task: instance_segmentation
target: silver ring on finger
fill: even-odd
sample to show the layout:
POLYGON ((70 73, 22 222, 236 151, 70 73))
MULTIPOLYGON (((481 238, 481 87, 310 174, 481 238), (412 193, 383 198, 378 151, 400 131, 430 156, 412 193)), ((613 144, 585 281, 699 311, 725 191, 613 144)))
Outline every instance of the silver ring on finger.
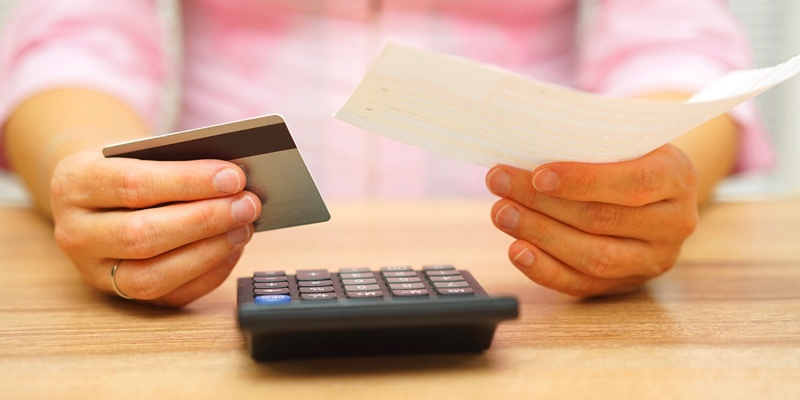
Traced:
POLYGON ((116 281, 116 272, 118 268, 124 260, 120 260, 112 267, 110 275, 111 281, 111 285, 115 293, 122 298, 128 300, 133 300, 134 298, 122 292, 118 287, 116 281))

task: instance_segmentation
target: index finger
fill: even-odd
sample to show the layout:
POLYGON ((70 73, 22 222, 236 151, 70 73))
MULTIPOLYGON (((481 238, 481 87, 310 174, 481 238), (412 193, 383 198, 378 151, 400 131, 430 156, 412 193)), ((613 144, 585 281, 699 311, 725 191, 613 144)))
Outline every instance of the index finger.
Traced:
POLYGON ((247 183, 244 171, 235 164, 220 160, 162 161, 151 161, 121 158, 102 158, 87 162, 73 162, 64 167, 61 176, 54 179, 52 190, 53 196, 61 196, 71 203, 85 208, 145 208, 167 203, 228 196, 242 191, 247 183))
POLYGON ((552 196, 575 201, 592 201, 636 207, 657 202, 675 197, 679 193, 689 190, 696 179, 694 169, 687 157, 676 148, 668 144, 638 159, 613 163, 594 164, 570 162, 552 163, 541 166, 533 171, 532 183, 536 190, 552 196))

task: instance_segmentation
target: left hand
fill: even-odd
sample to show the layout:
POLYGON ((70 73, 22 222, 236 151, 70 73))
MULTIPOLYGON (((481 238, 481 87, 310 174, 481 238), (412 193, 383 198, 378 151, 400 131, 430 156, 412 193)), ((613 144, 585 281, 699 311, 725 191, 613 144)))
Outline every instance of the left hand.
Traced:
POLYGON ((152 161, 123 158, 104 158, 100 152, 88 150, 74 153, 59 162, 53 174, 51 189, 56 242, 89 284, 102 291, 111 294, 117 290, 140 301, 163 306, 182 307, 214 290, 227 278, 253 234, 253 223, 262 211, 261 202, 256 195, 245 190, 246 175, 235 163, 220 160, 152 161), (112 267, 116 269, 115 277, 111 278, 112 267))
POLYGON ((698 219, 697 194, 697 175, 689 158, 674 145, 666 145, 636 160, 604 164, 592 164, 567 162, 542 165, 531 172, 507 166, 497 166, 490 170, 486 179, 487 187, 502 199, 496 202, 491 211, 492 220, 499 229, 517 239, 510 245, 508 254, 513 264, 532 280, 544 286, 575 296, 585 297, 629 291, 670 269, 677 259, 682 243, 695 229, 698 219))

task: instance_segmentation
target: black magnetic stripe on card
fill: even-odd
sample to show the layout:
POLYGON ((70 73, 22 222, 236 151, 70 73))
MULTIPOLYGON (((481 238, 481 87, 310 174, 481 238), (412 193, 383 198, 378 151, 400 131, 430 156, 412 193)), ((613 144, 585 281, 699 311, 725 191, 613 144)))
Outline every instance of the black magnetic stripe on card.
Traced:
POLYGON ((157 147, 113 155, 113 157, 122 157, 158 161, 182 161, 202 159, 215 159, 230 160, 296 148, 296 145, 291 136, 285 123, 277 123, 269 125, 241 130, 217 135, 164 145, 157 147))

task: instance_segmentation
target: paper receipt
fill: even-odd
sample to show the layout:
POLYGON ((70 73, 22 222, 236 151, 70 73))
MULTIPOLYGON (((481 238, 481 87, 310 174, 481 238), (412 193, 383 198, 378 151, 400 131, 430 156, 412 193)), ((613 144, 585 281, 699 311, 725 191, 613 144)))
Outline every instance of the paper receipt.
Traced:
POLYGON ((662 102, 608 97, 540 82, 496 67, 453 56, 433 53, 388 42, 344 106, 337 112, 336 117, 365 130, 449 156, 488 167, 503 164, 529 169, 552 161, 612 162, 638 158, 678 137, 682 134, 793 76, 800 70, 800 56, 774 67, 732 72, 699 92, 686 102, 662 102))

